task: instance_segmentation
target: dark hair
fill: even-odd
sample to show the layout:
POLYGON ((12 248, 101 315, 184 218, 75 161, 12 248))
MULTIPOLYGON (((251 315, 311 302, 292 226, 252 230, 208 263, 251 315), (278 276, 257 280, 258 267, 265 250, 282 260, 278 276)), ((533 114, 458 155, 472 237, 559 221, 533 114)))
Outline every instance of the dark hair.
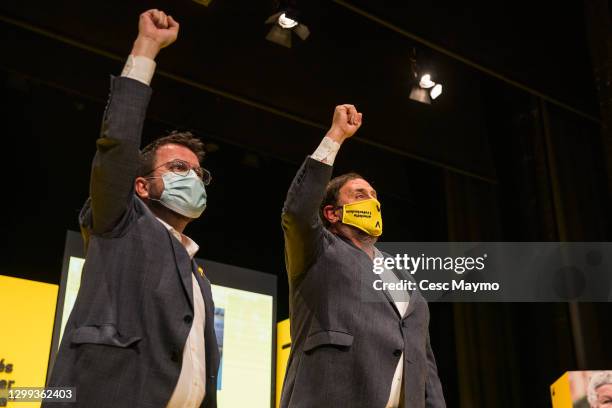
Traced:
POLYGON ((352 172, 335 177, 329 181, 326 187, 325 194, 320 206, 319 215, 322 221, 325 226, 329 226, 330 224, 328 220, 324 217, 323 212, 323 208, 328 205, 336 206, 338 202, 338 198, 340 190, 348 181, 356 179, 363 179, 362 175, 352 172))
POLYGON ((184 132, 174 131, 166 136, 157 139, 150 143, 141 150, 141 158, 140 175, 143 176, 149 173, 153 170, 155 155, 158 149, 163 146, 169 144, 176 144, 184 146, 191 150, 197 157, 199 162, 201 163, 205 155, 204 143, 190 132, 184 132))

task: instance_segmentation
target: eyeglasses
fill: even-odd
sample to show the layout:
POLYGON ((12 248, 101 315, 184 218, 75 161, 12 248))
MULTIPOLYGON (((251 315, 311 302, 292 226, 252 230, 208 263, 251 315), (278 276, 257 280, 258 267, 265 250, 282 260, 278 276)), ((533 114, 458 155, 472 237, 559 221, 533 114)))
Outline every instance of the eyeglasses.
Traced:
POLYGON ((211 173, 207 170, 203 168, 198 166, 196 167, 185 161, 178 159, 177 159, 164 163, 157 167, 151 170, 147 175, 162 167, 164 167, 168 170, 178 175, 183 176, 187 176, 190 170, 193 170, 199 178, 203 181, 204 185, 208 185, 211 183, 212 179, 211 173))

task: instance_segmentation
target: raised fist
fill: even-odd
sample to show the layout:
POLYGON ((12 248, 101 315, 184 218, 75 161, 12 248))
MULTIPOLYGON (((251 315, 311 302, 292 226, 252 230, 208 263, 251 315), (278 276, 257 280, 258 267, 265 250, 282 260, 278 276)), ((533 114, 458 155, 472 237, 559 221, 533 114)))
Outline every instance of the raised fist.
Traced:
POLYGON ((171 44, 177 39, 179 28, 179 24, 170 15, 166 15, 163 11, 152 9, 141 14, 139 20, 139 33, 134 45, 132 52, 133 55, 143 55, 153 59, 161 49, 171 44))
POLYGON ((328 136, 341 143, 344 139, 351 137, 358 130, 362 123, 362 113, 359 113, 353 105, 347 104, 336 106, 334 113, 331 127, 328 136))

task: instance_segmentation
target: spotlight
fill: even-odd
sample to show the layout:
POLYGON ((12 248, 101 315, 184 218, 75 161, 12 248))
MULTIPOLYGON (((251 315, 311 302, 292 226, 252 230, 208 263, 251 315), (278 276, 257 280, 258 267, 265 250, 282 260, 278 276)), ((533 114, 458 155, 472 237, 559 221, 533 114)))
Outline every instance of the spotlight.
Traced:
POLYGON ((419 86, 422 88, 428 89, 435 86, 435 84, 432 80, 431 82, 431 76, 428 74, 426 74, 422 76, 420 82, 419 81, 419 86))
POLYGON ((442 92, 442 85, 440 84, 438 84, 434 86, 430 93, 432 99, 436 99, 442 92))
POLYGON ((410 99, 426 104, 431 104, 431 100, 429 95, 426 89, 421 88, 418 86, 413 86, 409 97, 410 99))
POLYGON ((297 20, 297 12, 290 10, 284 10, 273 15, 268 18, 265 23, 273 25, 266 37, 267 40, 291 49, 292 43, 292 32, 296 34, 303 41, 309 37, 310 33, 308 27, 297 20))
POLYGON ((296 27, 298 24, 298 22, 286 16, 286 13, 282 13, 278 18, 278 25, 282 28, 286 29, 290 29, 296 27))
POLYGON ((426 104, 431 104, 431 102, 440 96, 442 92, 442 84, 432 81, 430 74, 424 74, 419 78, 419 69, 416 60, 416 51, 414 48, 410 59, 410 63, 412 82, 412 86, 409 98, 418 102, 426 104))

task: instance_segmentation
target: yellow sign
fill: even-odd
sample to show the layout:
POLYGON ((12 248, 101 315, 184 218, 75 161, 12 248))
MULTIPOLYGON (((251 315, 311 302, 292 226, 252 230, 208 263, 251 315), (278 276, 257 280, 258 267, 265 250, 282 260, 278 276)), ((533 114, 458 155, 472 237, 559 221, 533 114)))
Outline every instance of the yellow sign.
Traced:
POLYGON ((569 378, 569 372, 565 372, 556 382, 552 384, 550 388, 553 408, 572 408, 573 406, 570 389, 569 378))
MULTIPOLYGON (((4 313, 0 325, 2 332, 0 336, 0 390, 4 395, 8 388, 25 387, 44 387, 50 351, 58 289, 57 285, 38 282, 0 275, 0 309, 10 312, 4 313)), ((2 404, 6 401, 0 401, 0 406, 23 408, 40 407, 40 402, 23 402, 2 404)))
POLYGON ((277 359, 276 380, 276 407, 279 408, 282 388, 287 364, 291 348, 290 327, 290 323, 289 319, 285 319, 277 324, 277 350, 276 355, 277 359))

